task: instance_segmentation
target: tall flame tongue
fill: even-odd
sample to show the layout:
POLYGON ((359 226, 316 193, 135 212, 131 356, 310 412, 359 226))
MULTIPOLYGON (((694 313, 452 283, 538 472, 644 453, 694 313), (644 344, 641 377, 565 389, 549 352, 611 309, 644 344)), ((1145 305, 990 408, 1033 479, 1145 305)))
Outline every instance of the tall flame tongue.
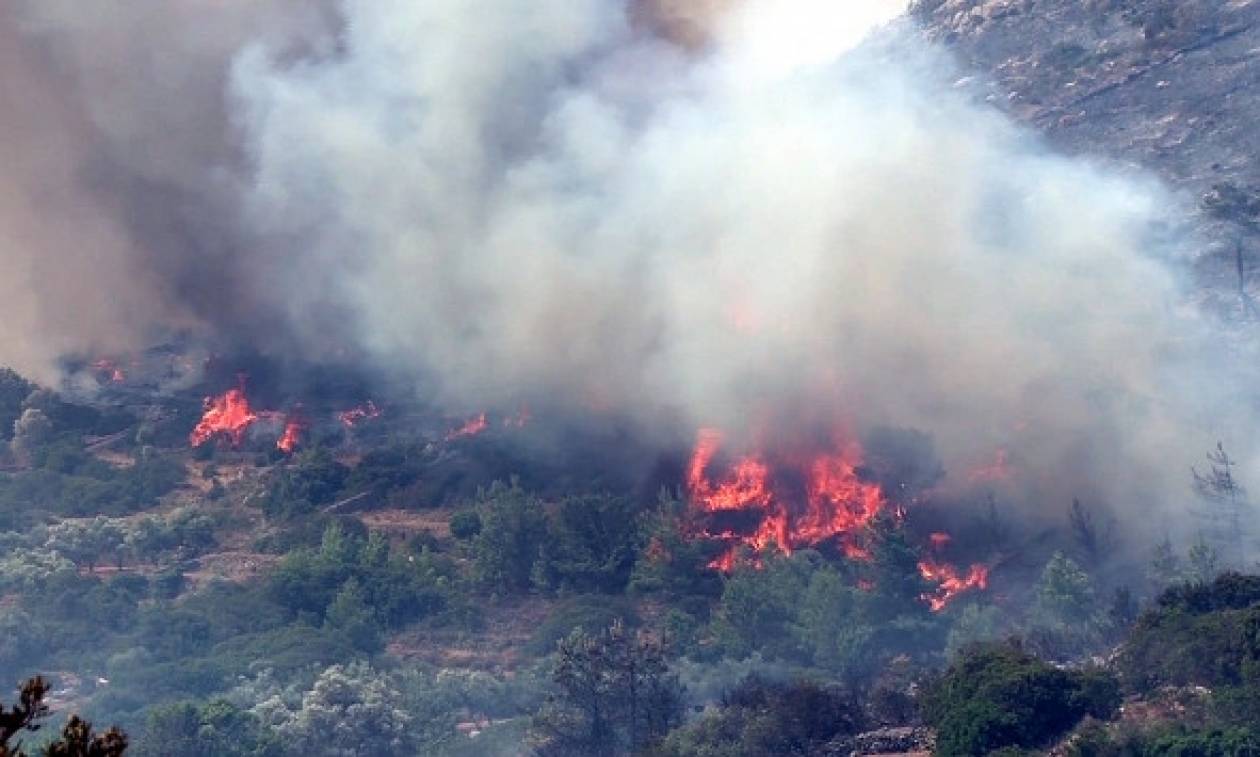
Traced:
POLYGON ((190 443, 195 447, 200 446, 219 434, 228 438, 233 446, 239 446, 250 426, 259 419, 259 415, 252 410, 242 388, 234 388, 217 397, 207 397, 204 402, 205 408, 202 418, 190 434, 190 443))

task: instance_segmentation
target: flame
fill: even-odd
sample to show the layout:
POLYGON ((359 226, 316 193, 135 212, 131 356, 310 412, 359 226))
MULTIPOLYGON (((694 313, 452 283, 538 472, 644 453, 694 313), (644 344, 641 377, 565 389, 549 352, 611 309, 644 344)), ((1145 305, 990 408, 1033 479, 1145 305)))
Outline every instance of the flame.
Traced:
POLYGON ((486 413, 483 412, 467 421, 463 425, 448 432, 445 438, 448 442, 459 438, 474 436, 481 433, 486 430, 489 426, 486 413))
POLYGON ((123 383, 126 379, 126 374, 114 361, 106 358, 102 358, 93 362, 90 367, 97 374, 99 379, 106 379, 113 383, 123 383))
POLYGON ((957 568, 947 563, 941 563, 926 559, 918 564, 919 572, 924 579, 938 585, 935 590, 921 595, 921 599, 928 604, 932 612, 940 612, 961 593, 971 590, 987 588, 989 568, 979 564, 972 565, 966 574, 961 574, 957 568))
POLYGON ((832 539, 838 539, 840 548, 851 559, 869 559, 870 555, 861 543, 861 531, 885 508, 886 502, 879 485, 861 480, 857 472, 862 450, 855 445, 848 445, 837 453, 816 455, 805 464, 783 465, 805 481, 803 511, 795 514, 771 485, 776 472, 759 454, 737 459, 716 484, 708 475, 724 438, 716 429, 702 429, 687 468, 687 488, 692 504, 704 513, 742 512, 755 514, 758 525, 749 533, 701 531, 703 537, 728 542, 728 549, 710 565, 716 569, 730 571, 737 547, 744 544, 758 553, 773 547, 788 555, 798 548, 815 546, 832 539))
POLYGON ((362 421, 379 417, 381 413, 380 409, 375 405, 373 401, 369 400, 364 404, 338 413, 337 416, 340 422, 347 428, 352 428, 362 421))
POLYGON ((204 411, 201 419, 190 435, 190 444, 195 447, 200 446, 219 434, 229 439, 233 446, 239 446, 250 426, 258 420, 259 415, 252 410, 243 389, 238 387, 231 389, 217 397, 207 397, 204 401, 204 411))
POLYGON ((300 444, 302 435, 308 428, 307 422, 295 412, 286 417, 283 433, 276 443, 277 448, 287 454, 292 454, 300 444))

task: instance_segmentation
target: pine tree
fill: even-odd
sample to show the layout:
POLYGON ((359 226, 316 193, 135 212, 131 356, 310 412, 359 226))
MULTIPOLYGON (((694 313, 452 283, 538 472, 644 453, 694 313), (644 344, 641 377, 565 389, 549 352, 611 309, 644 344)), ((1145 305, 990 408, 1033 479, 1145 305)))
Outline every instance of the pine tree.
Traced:
POLYGON ((1226 563, 1233 567, 1241 567, 1245 559, 1246 523, 1250 507, 1246 499, 1246 492, 1234 476, 1234 469, 1237 464, 1225 451, 1222 443, 1218 442, 1216 449, 1207 453, 1209 468, 1203 473, 1192 467, 1194 487, 1204 506, 1197 514, 1203 524, 1202 535, 1218 548, 1214 551, 1222 554, 1226 563))

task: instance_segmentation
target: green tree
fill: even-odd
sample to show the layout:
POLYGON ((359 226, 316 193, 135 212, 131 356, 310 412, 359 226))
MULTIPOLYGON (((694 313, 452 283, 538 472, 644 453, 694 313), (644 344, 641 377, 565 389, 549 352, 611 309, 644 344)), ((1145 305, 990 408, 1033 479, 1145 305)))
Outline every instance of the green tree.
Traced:
POLYGON ((23 401, 37 387, 9 368, 0 368, 0 441, 12 439, 14 424, 21 414, 23 401))
POLYGON ((816 552, 799 552, 790 557, 768 555, 761 569, 747 564, 741 565, 726 579, 721 598, 715 613, 713 629, 724 651, 732 657, 743 658, 755 652, 778 658, 800 659, 803 653, 798 644, 799 635, 794 632, 798 612, 811 580, 821 561, 816 552))
POLYGON ((137 739, 131 753, 136 757, 164 757, 168 755, 179 755, 183 757, 280 757, 282 750, 278 739, 269 731, 263 728, 255 715, 225 700, 220 699, 204 703, 192 702, 178 702, 155 707, 149 711, 144 728, 137 739))
POLYGON ((347 579, 329 605, 325 614, 325 623, 330 627, 341 631, 347 635, 356 648, 372 653, 379 652, 381 647, 381 632, 380 623, 374 610, 369 604, 367 596, 356 578, 352 577, 347 579))
POLYGON ((794 627, 802 648, 808 651, 815 664, 851 678, 871 671, 877 659, 872 650, 876 629, 864 622, 864 593, 846 583, 834 569, 825 566, 813 574, 797 608, 794 627))
POLYGON ((629 582, 639 548, 638 508, 628 499, 609 495, 570 496, 561 501, 550 521, 550 535, 546 542, 544 571, 550 584, 579 591, 598 591, 608 593, 621 593, 629 582))
POLYGON ((464 510, 454 514, 450 521, 450 529, 453 536, 460 540, 469 540, 480 534, 483 524, 480 516, 477 512, 470 510, 464 510))
POLYGON ((1032 627, 1029 632, 1029 638, 1042 653, 1056 656, 1070 656, 1083 653, 1101 643, 1106 623, 1092 580, 1080 566, 1062 553, 1056 553, 1046 565, 1037 584, 1035 601, 1031 613, 1032 627))
POLYGON ((514 484, 510 486, 495 483, 482 499, 483 528, 473 545, 475 577, 483 584, 497 591, 520 592, 530 589, 534 584, 536 573, 548 535, 548 520, 541 501, 514 484))
POLYGON ((657 508, 642 520, 643 537, 639 540, 640 552, 631 575, 630 590, 640 593, 663 593, 675 598, 694 595, 712 597, 722 591, 721 575, 707 567, 716 555, 714 545, 707 540, 686 537, 685 517, 688 504, 662 489, 657 508))
POLYGON ((579 629, 559 644, 553 677, 557 692, 533 721, 532 735, 538 754, 544 757, 608 757, 635 754, 657 741, 679 722, 682 712, 682 688, 667 667, 662 641, 653 635, 631 633, 618 621, 594 637, 579 629))
POLYGON ((265 720, 269 719, 286 746, 285 752, 323 757, 401 757, 415 754, 410 734, 413 719, 405 709, 401 692, 388 675, 377 671, 365 663, 353 663, 348 665, 334 665, 321 672, 311 688, 303 694, 298 709, 290 709, 278 702, 272 702, 265 720))
MULTIPOLYGON (((39 676, 24 682, 20 688, 18 702, 9 709, 0 704, 0 757, 25 757, 21 742, 13 742, 20 733, 38 731, 43 725, 40 721, 48 716, 49 708, 45 701, 50 686, 39 676)), ((126 735, 115 727, 102 734, 94 734, 91 724, 73 714, 64 727, 59 738, 47 743, 43 753, 49 757, 120 757, 125 752, 128 742, 126 735)))

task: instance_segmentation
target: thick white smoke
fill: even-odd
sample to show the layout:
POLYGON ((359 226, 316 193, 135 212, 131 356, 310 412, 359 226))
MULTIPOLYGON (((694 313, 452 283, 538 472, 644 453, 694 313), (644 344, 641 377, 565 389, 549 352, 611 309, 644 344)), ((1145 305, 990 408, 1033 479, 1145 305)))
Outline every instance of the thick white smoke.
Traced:
MULTIPOLYGON (((1082 161, 1056 157, 994 112, 949 89, 948 62, 908 32, 885 31, 879 40, 851 50, 865 34, 903 9, 904 3, 747 0, 716 13, 707 46, 687 54, 630 24, 625 6, 605 0, 350 0, 343 53, 323 61, 277 66, 260 47, 240 58, 234 79, 257 174, 250 204, 262 237, 300 246, 300 253, 272 271, 277 287, 296 265, 317 298, 336 297, 375 356, 433 375, 449 398, 475 405, 512 402, 541 393, 655 422, 667 417, 755 434, 765 417, 834 417, 855 426, 906 425, 932 431, 955 472, 1006 447, 1043 497, 1079 495, 1178 513, 1185 505, 1187 468, 1222 428, 1212 426, 1228 391, 1205 391, 1200 322, 1186 309, 1159 232, 1172 201, 1152 182, 1115 176, 1082 161)), ((301 292, 289 288, 298 325, 309 315, 301 292)))
MULTIPOLYGON (((93 349, 183 323, 318 354, 348 335, 384 367, 407 370, 468 409, 545 399, 635 419, 645 431, 715 425, 748 439, 809 418, 860 430, 880 424, 931 431, 954 477, 1004 448, 1043 508, 1072 495, 1176 518, 1186 510, 1188 469, 1219 436, 1246 457, 1240 374, 1186 302, 1171 261, 1185 242, 1163 232, 1176 203, 1153 182, 1058 156, 988 107, 953 89, 950 61, 899 21, 862 40, 904 10, 905 0, 326 0, 141 0, 89 15, 73 0, 18 0, 0 8, 0 82, 32 105, 22 114, 0 114, 0 150, 11 169, 0 192, 1 360, 30 369, 65 351, 93 349)), ((1163 530, 1163 519, 1132 520, 1163 530)))

